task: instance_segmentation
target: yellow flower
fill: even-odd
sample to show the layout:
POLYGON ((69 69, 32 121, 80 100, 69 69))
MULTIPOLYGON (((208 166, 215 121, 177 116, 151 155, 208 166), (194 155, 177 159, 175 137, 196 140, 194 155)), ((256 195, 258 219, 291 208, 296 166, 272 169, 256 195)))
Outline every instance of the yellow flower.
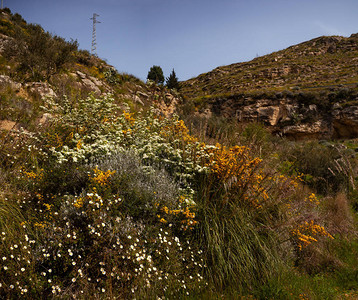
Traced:
POLYGON ((73 204, 76 208, 80 208, 83 207, 84 203, 84 199, 82 198, 77 198, 74 204, 73 204))
POLYGON ((77 143, 76 147, 79 151, 82 147, 82 140, 80 139, 77 143))
POLYGON ((109 177, 113 175, 115 172, 116 171, 112 171, 108 170, 105 172, 101 170, 100 171, 97 167, 93 170, 95 174, 91 179, 95 184, 98 184, 102 186, 108 185, 107 184, 109 180, 109 177))

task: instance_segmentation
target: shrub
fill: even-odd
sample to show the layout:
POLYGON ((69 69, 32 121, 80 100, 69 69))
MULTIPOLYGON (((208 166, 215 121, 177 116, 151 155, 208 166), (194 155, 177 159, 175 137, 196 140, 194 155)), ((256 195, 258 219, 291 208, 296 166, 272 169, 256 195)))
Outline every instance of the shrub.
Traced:
POLYGON ((150 68, 150 69, 147 76, 147 80, 150 80, 156 83, 157 84, 163 84, 164 82, 164 77, 162 69, 160 66, 155 66, 155 65, 150 68))
POLYGON ((52 75, 59 71, 66 63, 73 61, 73 52, 77 50, 78 46, 77 41, 72 40, 68 42, 60 37, 52 35, 42 29, 41 26, 33 24, 22 25, 26 27, 24 28, 18 26, 14 27, 13 39, 7 43, 4 52, 4 56, 9 60, 13 59, 19 63, 18 70, 23 77, 37 81, 43 79, 47 79, 52 75))
POLYGON ((179 85, 178 78, 177 78, 174 70, 173 68, 172 72, 168 78, 166 78, 166 84, 169 89, 174 89, 179 90, 179 85))
POLYGON ((353 179, 354 174, 352 165, 350 161, 343 150, 334 146, 321 144, 315 141, 302 144, 298 144, 282 153, 285 160, 292 162, 293 166, 293 169, 300 173, 305 174, 307 179, 306 183, 316 190, 319 193, 327 194, 330 192, 338 191, 341 189, 347 189, 354 184, 353 179))

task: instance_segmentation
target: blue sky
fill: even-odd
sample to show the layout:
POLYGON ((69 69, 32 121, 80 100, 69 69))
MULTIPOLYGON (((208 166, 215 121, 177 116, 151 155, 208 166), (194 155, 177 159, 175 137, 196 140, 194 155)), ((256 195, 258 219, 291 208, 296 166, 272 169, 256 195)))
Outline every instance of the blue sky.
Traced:
POLYGON ((94 13, 99 14, 97 28, 97 54, 121 72, 127 72, 145 80, 151 65, 160 65, 167 77, 174 67, 179 80, 185 80, 211 70, 216 67, 233 63, 247 61, 257 56, 261 56, 322 35, 340 35, 347 36, 358 31, 358 0, 179 0, 27 0, 4 0, 4 7, 9 7, 13 13, 20 13, 27 22, 40 24, 45 30, 68 39, 72 38, 78 41, 81 49, 91 50, 92 32, 92 23, 90 19, 94 13))

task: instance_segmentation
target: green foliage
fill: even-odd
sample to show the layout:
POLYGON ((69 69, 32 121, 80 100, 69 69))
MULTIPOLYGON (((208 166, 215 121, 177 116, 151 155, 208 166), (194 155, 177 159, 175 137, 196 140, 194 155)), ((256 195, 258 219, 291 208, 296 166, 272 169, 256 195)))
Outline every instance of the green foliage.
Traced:
POLYGON ((6 7, 0 10, 2 12, 8 13, 6 14, 11 14, 11 12, 10 8, 6 7))
POLYGON ((153 65, 150 69, 147 76, 147 79, 152 81, 156 83, 157 84, 163 84, 164 82, 164 77, 162 68, 159 66, 157 66, 153 65))
POLYGON ((325 195, 331 192, 338 191, 341 189, 349 190, 353 183, 353 165, 351 164, 355 162, 349 160, 345 150, 330 144, 326 145, 314 141, 295 145, 294 146, 286 149, 282 154, 282 158, 292 163, 292 171, 298 173, 302 173, 308 180, 305 182, 320 193, 325 194, 325 195))
POLYGON ((178 78, 177 78, 174 70, 173 68, 172 72, 169 77, 166 78, 166 82, 167 88, 172 89, 180 90, 179 89, 179 85, 178 78))
MULTIPOLYGON (((7 59, 16 61, 19 65, 17 71, 19 76, 36 81, 43 79, 47 79, 52 75, 56 73, 68 63, 74 60, 73 52, 78 49, 78 42, 72 40, 68 42, 61 38, 44 31, 39 25, 33 24, 27 24, 21 20, 19 16, 15 15, 13 18, 17 21, 16 25, 12 25, 10 34, 13 38, 7 43, 4 51, 4 55, 7 59)), ((2 23, 6 22, 10 24, 9 21, 2 19, 2 23)))
POLYGON ((14 33, 15 28, 14 24, 10 21, 5 19, 0 19, 0 33, 1 33, 5 35, 12 36, 14 33))
POLYGON ((273 139, 271 135, 268 131, 263 125, 259 123, 253 122, 254 123, 247 124, 242 132, 240 136, 242 142, 252 148, 255 152, 255 153, 261 157, 269 153, 270 150, 272 150, 272 143, 273 139))
POLYGON ((119 75, 117 71, 113 68, 110 68, 106 71, 105 71, 104 75, 108 83, 113 84, 117 84, 119 81, 119 75))

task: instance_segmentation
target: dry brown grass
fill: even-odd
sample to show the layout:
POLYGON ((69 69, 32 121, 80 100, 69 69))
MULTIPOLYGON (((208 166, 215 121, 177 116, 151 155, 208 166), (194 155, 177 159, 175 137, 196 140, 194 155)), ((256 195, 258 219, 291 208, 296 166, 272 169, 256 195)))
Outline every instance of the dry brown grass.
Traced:
POLYGON ((345 236, 353 234, 358 234, 354 228, 354 221, 352 216, 351 207, 348 199, 346 193, 340 192, 334 196, 328 197, 326 198, 324 203, 325 205, 325 212, 324 219, 327 220, 327 227, 331 234, 339 234, 345 236))

